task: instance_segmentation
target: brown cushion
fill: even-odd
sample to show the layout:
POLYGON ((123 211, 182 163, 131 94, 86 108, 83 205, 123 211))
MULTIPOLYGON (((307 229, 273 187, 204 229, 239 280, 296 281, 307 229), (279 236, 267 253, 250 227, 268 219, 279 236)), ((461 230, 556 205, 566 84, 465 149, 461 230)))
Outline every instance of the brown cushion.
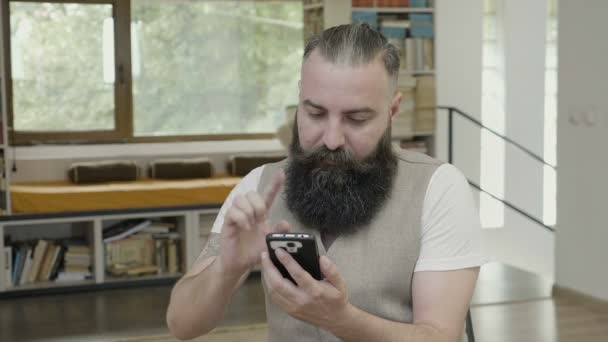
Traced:
POLYGON ((133 161, 102 161, 100 162, 87 162, 75 163, 71 165, 68 171, 68 177, 70 181, 76 184, 85 184, 118 181, 133 181, 137 179, 138 173, 138 167, 133 161))
POLYGON ((208 158, 198 158, 194 159, 169 159, 157 160, 150 163, 149 172, 149 177, 157 179, 183 179, 204 178, 208 178, 212 176, 213 171, 211 163, 208 158))
POLYGON ((231 175, 236 176, 243 177, 251 171, 256 168, 265 164, 277 162, 285 159, 285 156, 233 156, 230 160, 228 166, 228 170, 231 175))

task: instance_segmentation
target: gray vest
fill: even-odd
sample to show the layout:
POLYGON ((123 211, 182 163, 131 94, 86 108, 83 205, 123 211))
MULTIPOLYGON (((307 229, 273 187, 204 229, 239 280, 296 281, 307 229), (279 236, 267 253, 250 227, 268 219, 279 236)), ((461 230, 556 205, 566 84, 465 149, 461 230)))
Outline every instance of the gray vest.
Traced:
MULTIPOLYGON (((269 213, 270 222, 277 222, 283 219, 290 223, 293 232, 305 232, 316 235, 320 254, 328 256, 336 265, 348 288, 350 302, 355 306, 371 314, 394 321, 409 323, 413 322, 412 309, 411 282, 420 250, 422 206, 430 178, 441 162, 419 153, 400 150, 396 154, 398 161, 398 169, 390 198, 380 210, 372 223, 351 236, 342 236, 337 238, 326 252, 318 232, 302 225, 287 208, 282 192, 276 199, 269 213)), ((266 312, 269 325, 269 341, 339 341, 335 336, 314 326, 293 318, 285 313, 270 301, 266 295, 266 312)), ((265 165, 257 191, 263 191, 276 171, 286 166, 286 161, 265 165)))

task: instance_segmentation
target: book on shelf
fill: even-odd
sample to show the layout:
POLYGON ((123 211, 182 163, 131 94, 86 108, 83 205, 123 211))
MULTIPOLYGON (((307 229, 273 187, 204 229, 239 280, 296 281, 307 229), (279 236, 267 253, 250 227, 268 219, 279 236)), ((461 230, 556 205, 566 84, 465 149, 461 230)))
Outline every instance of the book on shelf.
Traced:
POLYGON ((14 245, 12 246, 15 251, 15 256, 12 268, 13 268, 12 283, 13 286, 18 286, 20 281, 21 272, 23 268, 27 252, 27 249, 22 246, 14 245))
MULTIPOLYGON (((389 35, 393 35, 390 29, 397 29, 406 30, 410 28, 411 24, 409 20, 405 19, 400 19, 397 17, 381 17, 379 20, 380 30, 385 36, 389 35)), ((394 31, 398 36, 394 38, 401 38, 405 39, 405 33, 408 31, 394 31)))
POLYGON ((142 265, 136 264, 130 265, 116 264, 118 265, 113 265, 107 270, 111 275, 120 277, 127 276, 139 276, 153 274, 158 274, 158 267, 155 265, 142 265))
POLYGON ((51 270, 49 276, 47 280, 55 280, 57 277, 60 270, 64 265, 64 256, 67 250, 67 247, 62 245, 58 245, 58 250, 57 255, 55 258, 51 267, 51 270))
POLYGON ((410 28, 410 33, 412 37, 421 38, 433 38, 434 36, 433 18, 433 14, 429 13, 410 13, 409 17, 411 25, 410 28))
POLYGON ((13 254, 12 247, 10 246, 4 246, 3 249, 5 263, 4 267, 5 277, 5 283, 8 284, 12 284, 12 276, 13 272, 12 270, 13 258, 13 254))
POLYGON ((404 69, 400 69, 398 73, 398 82, 397 84, 398 88, 403 89, 411 89, 411 90, 415 89, 415 88, 417 84, 417 78, 411 75, 411 74, 408 70, 404 69))
MULTIPOLYGON (((405 8, 409 7, 409 0, 375 0, 375 6, 378 7, 401 7, 405 8)), ((370 6, 374 5, 372 0, 372 4, 370 6)))
POLYGON ((91 267, 93 263, 92 252, 92 248, 84 243, 83 241, 74 240, 70 241, 65 241, 63 244, 63 257, 62 264, 57 267, 55 281, 60 282, 81 281, 92 277, 91 267))
POLYGON ((56 262, 61 250, 61 246, 53 243, 48 248, 44 258, 43 265, 39 274, 38 281, 50 281, 53 267, 56 262))
POLYGON ((351 18, 353 23, 366 23, 371 27, 374 29, 378 29, 378 13, 375 11, 357 11, 351 13, 351 18))
POLYGON ((163 233, 168 233, 176 227, 174 223, 164 222, 153 221, 150 225, 142 229, 141 232, 144 233, 156 234, 163 233))
POLYGON ((81 240, 68 239, 60 240, 50 240, 41 239, 33 241, 28 241, 11 244, 14 255, 11 261, 11 285, 16 286, 32 283, 57 280, 56 279, 61 272, 63 280, 71 276, 65 275, 73 272, 75 267, 81 267, 77 273, 81 273, 85 271, 90 275, 90 267, 92 263, 92 258, 91 247, 81 240))
POLYGON ((168 266, 167 266, 169 274, 170 273, 177 273, 178 271, 177 251, 177 247, 176 240, 174 239, 170 239, 168 240, 167 241, 167 262, 168 266))
POLYGON ((149 226, 153 222, 148 219, 131 219, 127 220, 121 221, 113 225, 103 229, 103 242, 109 242, 123 239, 138 232, 139 231, 149 226))
POLYGON ((38 240, 34 249, 31 268, 28 273, 27 279, 27 283, 32 283, 36 281, 38 276, 43 259, 49 242, 46 240, 40 239, 42 240, 38 240))
POLYGON ((429 39, 407 37, 405 41, 405 62, 403 64, 410 73, 422 71, 431 71, 434 69, 433 54, 433 41, 429 39))
POLYGON ((12 266, 11 282, 6 282, 12 286, 15 286, 15 279, 17 279, 17 276, 19 264, 21 259, 21 255, 20 250, 18 246, 12 246, 14 256, 12 260, 12 266))
POLYGON ((431 1, 427 0, 409 0, 409 7, 416 8, 421 8, 432 7, 432 5, 431 1))
POLYGON ((31 246, 27 246, 25 252, 23 265, 21 269, 21 273, 19 277, 19 281, 18 285, 23 285, 27 283, 28 277, 31 267, 32 263, 32 259, 33 249, 31 246))
POLYGON ((395 118, 392 125, 391 132, 393 137, 395 138, 407 136, 411 136, 414 132, 415 112, 415 107, 412 94, 414 90, 403 89, 399 89, 402 94, 402 101, 399 108, 399 113, 395 118))
POLYGON ((106 271, 113 276, 128 276, 141 275, 151 273, 161 274, 168 273, 176 273, 180 271, 179 264, 179 245, 177 241, 181 240, 181 235, 171 229, 167 232, 153 233, 153 234, 143 231, 143 230, 129 237, 119 240, 111 241, 105 244, 105 257, 106 271))
POLYGON ((54 280, 57 282, 71 282, 82 281, 91 278, 92 275, 90 271, 80 272, 72 272, 63 271, 59 272, 56 279, 54 280))
POLYGON ((85 273, 90 272, 89 266, 83 265, 66 265, 63 269, 63 273, 85 273))
POLYGON ((373 7, 374 5, 374 0, 352 0, 351 5, 353 7, 373 7))
POLYGON ((120 240, 111 241, 105 245, 106 249, 106 265, 111 266, 117 264, 152 264, 154 257, 154 240, 151 235, 145 235, 147 236, 132 237, 120 240))
POLYGON ((391 20, 380 20, 380 32, 387 38, 388 42, 392 44, 398 50, 400 59, 402 62, 405 58, 405 41, 407 34, 407 21, 391 20), (403 25, 398 25, 400 23, 403 25))

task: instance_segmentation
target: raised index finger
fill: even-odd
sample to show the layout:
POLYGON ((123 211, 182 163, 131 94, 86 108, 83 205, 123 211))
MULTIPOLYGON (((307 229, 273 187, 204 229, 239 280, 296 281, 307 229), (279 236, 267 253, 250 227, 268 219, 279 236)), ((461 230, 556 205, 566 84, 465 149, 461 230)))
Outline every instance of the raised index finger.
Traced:
POLYGON ((273 176, 263 195, 263 197, 267 210, 269 210, 273 203, 277 195, 280 191, 285 181, 285 175, 283 170, 278 170, 273 176))

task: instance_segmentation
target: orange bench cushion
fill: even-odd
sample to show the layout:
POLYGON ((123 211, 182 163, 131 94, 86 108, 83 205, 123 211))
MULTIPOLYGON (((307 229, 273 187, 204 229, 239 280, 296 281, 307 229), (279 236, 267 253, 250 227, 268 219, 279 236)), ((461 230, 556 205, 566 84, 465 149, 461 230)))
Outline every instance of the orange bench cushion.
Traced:
POLYGON ((23 183, 11 184, 11 192, 12 209, 14 214, 64 212, 96 210, 191 205, 222 204, 241 177, 218 177, 216 178, 185 180, 140 180, 132 182, 118 182, 90 185, 77 185, 65 182, 23 183))

